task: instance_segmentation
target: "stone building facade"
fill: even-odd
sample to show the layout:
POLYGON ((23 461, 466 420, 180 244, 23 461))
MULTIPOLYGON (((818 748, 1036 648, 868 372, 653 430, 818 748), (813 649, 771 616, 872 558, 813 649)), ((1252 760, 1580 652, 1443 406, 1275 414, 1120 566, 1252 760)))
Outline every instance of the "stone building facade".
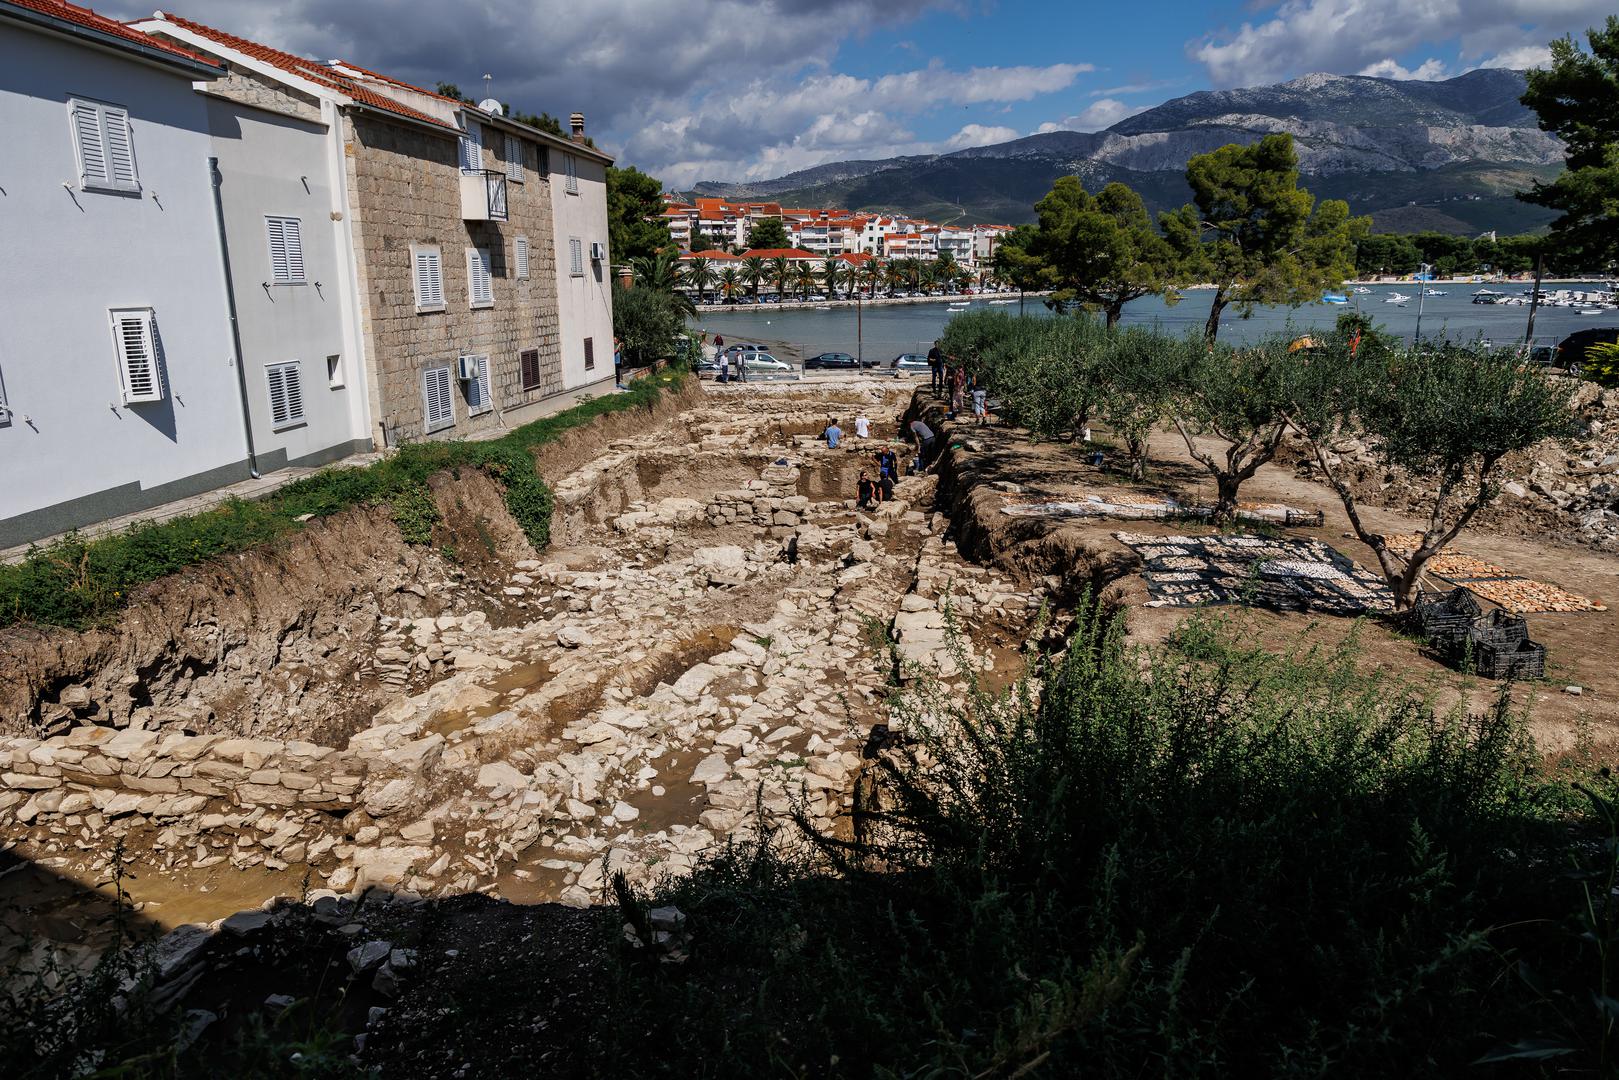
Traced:
POLYGON ((462 437, 513 422, 505 415, 562 390, 559 361, 556 276, 549 176, 540 167, 544 152, 537 142, 485 124, 479 150, 484 170, 506 173, 505 151, 515 149, 522 155, 522 181, 507 178, 507 221, 463 220, 461 149, 455 134, 368 113, 345 117, 346 160, 359 276, 360 313, 372 386, 374 432, 380 444, 392 445, 428 437, 462 437), (417 302, 415 251, 437 248, 443 291, 442 310, 421 310, 417 302), (451 366, 453 422, 437 426, 427 423, 428 372, 451 366), (486 409, 475 380, 462 380, 455 369, 461 356, 488 357, 491 398, 486 409), (492 303, 479 303, 474 297, 468 249, 488 251, 492 303), (526 243, 526 276, 520 274, 518 241, 526 243))

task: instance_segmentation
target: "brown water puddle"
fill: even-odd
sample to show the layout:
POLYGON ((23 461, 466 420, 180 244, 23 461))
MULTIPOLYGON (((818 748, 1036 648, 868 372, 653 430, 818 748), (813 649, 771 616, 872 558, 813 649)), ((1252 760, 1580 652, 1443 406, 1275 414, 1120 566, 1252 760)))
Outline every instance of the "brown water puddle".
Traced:
POLYGON ((427 734, 440 734, 447 739, 454 733, 469 727, 476 722, 510 707, 511 701, 546 684, 555 675, 550 665, 544 660, 520 663, 498 674, 481 686, 495 695, 483 704, 468 709, 447 711, 437 715, 424 729, 427 734))

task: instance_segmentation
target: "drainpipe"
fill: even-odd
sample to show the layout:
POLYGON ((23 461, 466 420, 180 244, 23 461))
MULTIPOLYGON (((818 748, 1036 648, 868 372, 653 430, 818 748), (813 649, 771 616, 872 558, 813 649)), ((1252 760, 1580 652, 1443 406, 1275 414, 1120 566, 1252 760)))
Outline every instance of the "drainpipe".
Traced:
POLYGON ((251 478, 258 479, 261 475, 257 462, 251 427, 250 410, 234 285, 229 260, 221 191, 222 178, 216 157, 211 156, 208 160, 227 305, 243 422, 248 464, 251 478))

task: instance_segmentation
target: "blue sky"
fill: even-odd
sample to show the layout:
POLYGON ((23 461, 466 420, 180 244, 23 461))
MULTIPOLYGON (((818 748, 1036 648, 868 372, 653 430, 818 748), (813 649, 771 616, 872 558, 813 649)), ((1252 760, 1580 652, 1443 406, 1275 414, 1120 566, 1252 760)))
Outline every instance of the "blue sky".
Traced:
MULTIPOLYGON (((599 144, 675 187, 705 179, 756 180, 831 161, 949 151, 1055 129, 1096 130, 1170 98, 1202 89, 1276 82, 1313 71, 1443 79, 1480 66, 1527 66, 1544 59, 1546 41, 1599 23, 1616 6, 1609 0, 1287 0, 1283 2, 978 0, 483 0, 449 5, 440 0, 251 0, 191 0, 174 11, 306 56, 344 58, 427 86, 442 78, 476 93, 484 73, 493 74, 496 96, 528 109, 562 115, 582 109, 599 144)), ((126 19, 146 12, 102 8, 126 19)))

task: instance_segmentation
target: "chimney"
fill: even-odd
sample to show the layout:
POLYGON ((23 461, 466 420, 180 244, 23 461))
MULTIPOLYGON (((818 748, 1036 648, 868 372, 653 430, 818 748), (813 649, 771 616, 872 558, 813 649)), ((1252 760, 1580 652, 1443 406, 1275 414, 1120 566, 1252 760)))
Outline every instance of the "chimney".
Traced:
POLYGON ((585 139, 585 122, 584 115, 579 112, 575 112, 570 115, 569 122, 573 141, 583 143, 585 139))

